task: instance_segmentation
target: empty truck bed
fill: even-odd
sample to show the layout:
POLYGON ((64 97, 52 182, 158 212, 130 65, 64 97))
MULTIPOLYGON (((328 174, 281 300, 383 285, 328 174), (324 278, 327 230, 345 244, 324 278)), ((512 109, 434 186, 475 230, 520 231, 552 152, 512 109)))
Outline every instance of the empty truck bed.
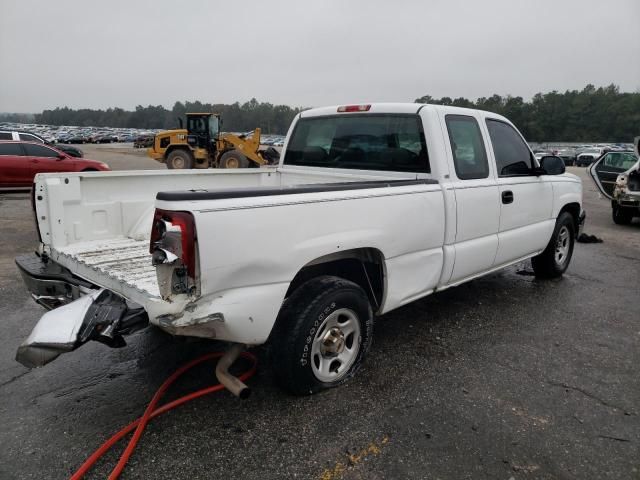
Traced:
POLYGON ((70 269, 78 275, 93 283, 113 290, 134 301, 143 305, 151 297, 160 298, 155 268, 152 264, 149 249, 149 240, 135 240, 125 237, 107 240, 98 240, 73 244, 53 251, 52 256, 54 260, 70 269))

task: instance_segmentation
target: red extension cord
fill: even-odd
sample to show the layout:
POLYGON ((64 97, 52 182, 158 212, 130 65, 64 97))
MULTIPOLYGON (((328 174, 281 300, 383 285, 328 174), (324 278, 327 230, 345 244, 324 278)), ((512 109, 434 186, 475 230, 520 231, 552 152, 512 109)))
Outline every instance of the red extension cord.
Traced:
MULTIPOLYGON (((144 412, 143 416, 126 426, 101 445, 81 466, 72 476, 71 480, 80 480, 104 454, 121 439, 135 429, 135 431, 126 448, 119 459, 118 463, 109 476, 109 480, 114 480, 118 478, 132 454, 146 426, 150 420, 166 412, 192 400, 224 389, 225 387, 220 383, 204 388, 183 396, 158 408, 156 406, 169 387, 183 374, 195 366, 205 361, 222 357, 225 353, 219 352, 213 352, 202 356, 180 367, 169 377, 163 383, 156 392, 144 412)), ((248 352, 242 352, 240 356, 253 362, 251 368, 237 377, 244 382, 256 373, 257 361, 255 356, 248 352)))

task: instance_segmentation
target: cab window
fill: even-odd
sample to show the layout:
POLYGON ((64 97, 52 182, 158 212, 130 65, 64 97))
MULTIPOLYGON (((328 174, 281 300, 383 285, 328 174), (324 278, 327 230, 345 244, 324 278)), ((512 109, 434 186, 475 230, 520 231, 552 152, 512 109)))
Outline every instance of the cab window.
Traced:
POLYGON ((16 143, 0 143, 0 155, 5 156, 22 156, 24 155, 20 144, 16 143))
POLYGON ((455 115, 446 115, 445 118, 451 146, 456 174, 459 179, 463 180, 487 178, 489 174, 489 168, 484 144, 477 120, 471 116, 455 115))
POLYGON ((635 164, 637 160, 634 155, 630 153, 620 152, 610 152, 604 157, 603 162, 603 166, 616 171, 623 172, 631 168, 635 164))
POLYGON ((20 133, 19 136, 20 140, 24 141, 28 141, 33 142, 43 143, 42 140, 32 135, 28 134, 24 134, 20 133))
POLYGON ((510 125, 502 121, 491 119, 486 120, 487 125, 494 153, 497 168, 497 172, 500 177, 531 175, 531 170, 534 166, 533 158, 527 145, 515 129, 510 125))
POLYGON ((24 144, 25 151, 28 156, 43 157, 49 157, 53 158, 58 157, 59 153, 51 149, 42 145, 30 144, 24 144))

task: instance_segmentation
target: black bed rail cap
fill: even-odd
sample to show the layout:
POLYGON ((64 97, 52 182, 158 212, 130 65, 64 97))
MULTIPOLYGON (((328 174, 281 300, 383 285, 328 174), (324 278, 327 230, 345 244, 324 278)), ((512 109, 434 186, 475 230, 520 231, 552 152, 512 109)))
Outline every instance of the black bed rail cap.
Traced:
POLYGON ((356 190, 429 184, 437 184, 438 180, 426 179, 415 179, 411 180, 399 180, 365 181, 329 183, 310 184, 275 187, 244 187, 219 190, 194 190, 158 192, 155 199, 166 201, 180 201, 211 200, 241 198, 309 193, 340 191, 356 190))

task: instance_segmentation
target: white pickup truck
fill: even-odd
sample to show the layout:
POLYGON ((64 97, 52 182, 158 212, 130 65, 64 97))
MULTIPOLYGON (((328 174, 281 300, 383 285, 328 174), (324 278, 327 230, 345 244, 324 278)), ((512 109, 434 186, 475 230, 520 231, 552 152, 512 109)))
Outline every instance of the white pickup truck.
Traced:
POLYGON ((569 265, 576 236, 584 221, 580 178, 564 172, 564 163, 557 157, 545 157, 538 164, 523 137, 507 119, 491 112, 411 103, 358 105, 318 108, 302 112, 293 120, 277 167, 231 170, 150 171, 42 174, 34 179, 33 202, 41 244, 37 253, 15 259, 35 300, 49 309, 20 348, 16 358, 27 366, 39 366, 91 339, 121 347, 122 336, 149 322, 172 334, 217 339, 251 346, 271 341, 277 381, 292 393, 305 394, 341 384, 354 374, 370 346, 375 317, 423 297, 529 258, 538 277, 559 277, 569 265))

